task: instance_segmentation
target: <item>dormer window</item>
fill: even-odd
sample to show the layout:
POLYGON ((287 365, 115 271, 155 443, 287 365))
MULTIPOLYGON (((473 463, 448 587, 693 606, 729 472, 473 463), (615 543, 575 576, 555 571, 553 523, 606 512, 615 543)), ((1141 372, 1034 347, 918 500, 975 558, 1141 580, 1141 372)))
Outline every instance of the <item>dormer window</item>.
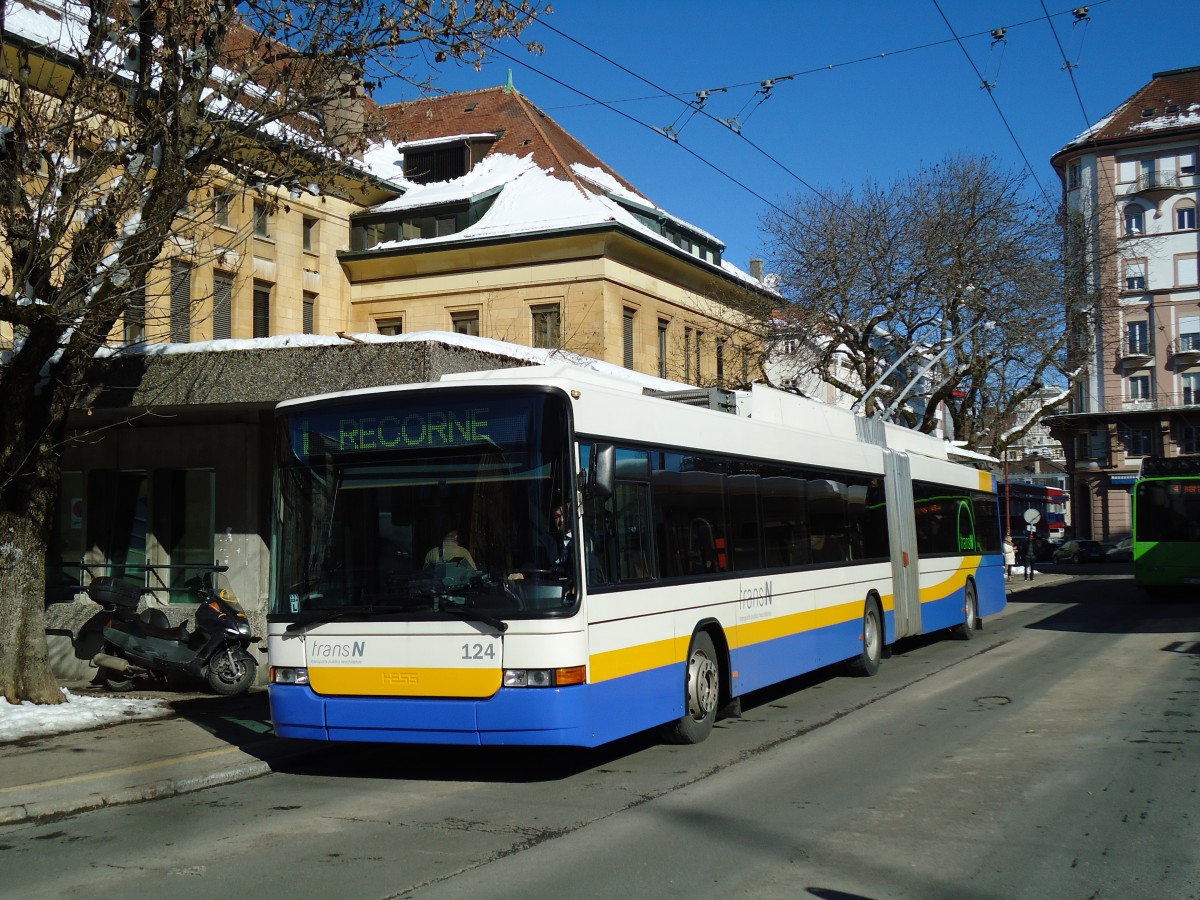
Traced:
POLYGON ((369 250, 379 244, 450 236, 465 230, 479 221, 492 205, 499 194, 499 189, 465 202, 397 211, 381 214, 364 213, 354 218, 351 230, 351 251, 369 250))
POLYGON ((447 181, 464 176, 468 170, 468 154, 466 145, 448 146, 406 151, 404 155, 404 177, 410 181, 423 184, 447 181))

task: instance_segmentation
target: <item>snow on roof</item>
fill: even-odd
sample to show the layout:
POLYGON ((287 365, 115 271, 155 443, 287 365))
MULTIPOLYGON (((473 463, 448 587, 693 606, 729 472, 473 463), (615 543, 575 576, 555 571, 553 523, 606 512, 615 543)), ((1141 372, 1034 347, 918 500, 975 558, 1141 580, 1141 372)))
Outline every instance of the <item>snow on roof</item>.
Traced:
MULTIPOLYGON (((399 212, 470 200, 500 188, 499 197, 476 223, 459 232, 437 237, 382 242, 371 249, 380 250, 435 245, 614 223, 672 248, 677 247, 670 239, 650 229, 614 197, 639 204, 703 237, 707 233, 666 213, 651 202, 622 188, 617 182, 601 170, 575 166, 576 173, 607 191, 601 196, 581 189, 537 165, 532 158, 494 153, 483 158, 465 175, 448 181, 425 184, 410 184, 404 196, 370 208, 372 213, 399 212)), ((770 289, 734 264, 721 260, 720 271, 757 289, 770 289)), ((387 158, 382 149, 376 160, 387 158)), ((714 265, 698 259, 701 265, 714 265)), ((715 237, 713 243, 723 246, 715 237)))
POLYGON ((1186 111, 1179 114, 1162 115, 1144 121, 1131 124, 1128 130, 1138 132, 1159 130, 1169 128, 1175 128, 1192 127, 1200 125, 1200 103, 1191 103, 1186 111))
POLYGON ((96 355, 103 358, 267 350, 298 347, 345 346, 356 343, 369 344, 402 344, 430 342, 504 357, 537 365, 565 363, 587 370, 633 381, 643 387, 668 391, 694 389, 693 385, 673 381, 633 371, 620 366, 560 349, 534 348, 483 337, 436 331, 423 331, 399 335, 381 335, 373 333, 348 334, 344 337, 319 335, 289 335, 252 339, 232 339, 183 343, 138 344, 116 349, 101 349, 96 355))

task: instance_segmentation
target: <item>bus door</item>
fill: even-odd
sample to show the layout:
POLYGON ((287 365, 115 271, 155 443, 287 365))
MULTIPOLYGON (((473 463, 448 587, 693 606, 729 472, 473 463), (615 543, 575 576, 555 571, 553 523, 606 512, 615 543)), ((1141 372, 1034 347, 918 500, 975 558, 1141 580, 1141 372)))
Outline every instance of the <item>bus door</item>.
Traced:
POLYGON ((892 564, 895 620, 895 631, 890 640, 921 633, 920 590, 913 494, 909 458, 907 454, 899 451, 885 451, 885 474, 888 526, 891 537, 891 560, 892 564))

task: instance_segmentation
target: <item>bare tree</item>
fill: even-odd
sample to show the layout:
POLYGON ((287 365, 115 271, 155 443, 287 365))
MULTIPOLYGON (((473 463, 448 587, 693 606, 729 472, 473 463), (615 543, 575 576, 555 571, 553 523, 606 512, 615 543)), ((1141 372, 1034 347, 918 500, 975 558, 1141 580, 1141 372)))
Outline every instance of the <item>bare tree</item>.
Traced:
POLYGON ((875 416, 889 411, 896 419, 928 433, 936 427, 940 408, 947 411, 956 437, 973 449, 998 454, 1034 422, 1033 418, 1016 419, 1018 406, 1051 382, 1067 384, 1073 372, 1068 345, 1069 323, 1091 304, 1084 282, 1068 279, 1060 213, 1027 193, 1023 174, 1002 170, 991 157, 954 156, 887 185, 872 181, 815 196, 798 197, 762 219, 781 289, 793 302, 781 313, 784 334, 807 336, 799 369, 813 372, 846 393, 859 399, 907 352, 906 362, 870 396, 865 413, 875 416), (898 398, 905 383, 931 363, 911 397, 898 398))
POLYGON ((418 61, 478 64, 495 41, 515 39, 541 10, 542 0, 475 0, 471 2, 352 0, 57 0, 49 5, 0 0, 5 51, 0 67, 0 207, 0 322, 10 326, 14 346, 0 361, 0 691, 9 701, 61 702, 48 661, 44 631, 45 555, 56 506, 69 410, 87 390, 93 358, 170 250, 171 238, 195 227, 202 188, 215 179, 257 187, 269 201, 272 186, 295 184, 319 191, 343 173, 374 127, 365 98, 389 78, 425 85, 429 69, 418 61))

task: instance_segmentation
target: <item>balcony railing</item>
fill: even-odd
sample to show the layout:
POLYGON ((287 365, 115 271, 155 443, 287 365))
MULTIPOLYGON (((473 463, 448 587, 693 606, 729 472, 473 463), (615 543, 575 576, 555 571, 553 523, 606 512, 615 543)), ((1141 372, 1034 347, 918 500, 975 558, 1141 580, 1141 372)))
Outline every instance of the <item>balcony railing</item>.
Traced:
POLYGON ((1200 407, 1200 390, 1185 389, 1181 392, 1170 393, 1162 392, 1143 398, 1124 399, 1120 398, 1106 398, 1104 407, 1106 412, 1121 412, 1161 410, 1200 407))
POLYGON ((1152 343, 1147 340, 1135 340, 1123 339, 1118 352, 1118 362, 1144 362, 1154 358, 1154 349, 1152 343))
POLYGON ((1192 363, 1200 360, 1200 334, 1193 333, 1180 335, 1177 339, 1171 342, 1168 347, 1168 355, 1180 362, 1192 363))
POLYGON ((1127 195, 1143 193, 1168 192, 1187 189, 1196 186, 1195 175, 1191 174, 1180 174, 1173 170, 1154 170, 1142 172, 1133 183, 1125 185, 1123 193, 1127 195))

